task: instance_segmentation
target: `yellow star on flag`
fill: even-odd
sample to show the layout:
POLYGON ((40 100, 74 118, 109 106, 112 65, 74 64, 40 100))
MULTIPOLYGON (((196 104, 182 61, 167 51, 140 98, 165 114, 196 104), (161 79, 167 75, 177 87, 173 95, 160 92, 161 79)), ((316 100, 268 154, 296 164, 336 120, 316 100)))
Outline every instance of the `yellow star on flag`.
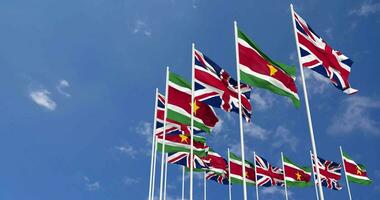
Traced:
POLYGON ((295 179, 300 180, 301 180, 301 176, 302 176, 297 170, 296 176, 298 177, 295 179))
POLYGON ((248 178, 249 178, 248 172, 245 172, 245 177, 248 178))
MULTIPOLYGON (((200 108, 197 104, 195 100, 192 105, 193 107, 193 114, 196 115, 197 110, 200 108)), ((191 106, 191 103, 190 104, 191 106)))
POLYGON ((267 64, 268 67, 270 71, 270 76, 272 76, 278 71, 273 65, 269 64, 267 64))
POLYGON ((362 175, 362 172, 358 167, 357 170, 356 174, 358 175, 362 175))
POLYGON ((188 143, 188 136, 187 136, 183 134, 179 134, 179 136, 181 139, 181 143, 184 142, 188 143))

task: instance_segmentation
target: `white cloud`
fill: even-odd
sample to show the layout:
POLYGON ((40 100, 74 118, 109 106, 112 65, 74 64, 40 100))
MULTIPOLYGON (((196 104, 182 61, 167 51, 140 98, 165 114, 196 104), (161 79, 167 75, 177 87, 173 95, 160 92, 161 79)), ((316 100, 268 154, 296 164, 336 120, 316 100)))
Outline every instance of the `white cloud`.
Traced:
MULTIPOLYGON (((265 187, 260 190, 263 195, 281 195, 285 196, 285 191, 283 187, 279 188, 280 187, 265 187)), ((292 195, 292 194, 288 189, 288 197, 291 197, 292 195)))
POLYGON ((332 28, 328 28, 324 30, 324 32, 329 39, 333 39, 332 30, 332 28))
POLYGON ((132 31, 133 34, 142 34, 148 37, 149 37, 153 34, 152 33, 149 27, 146 22, 140 19, 137 19, 135 22, 134 27, 132 31))
POLYGON ((264 111, 269 109, 273 106, 275 101, 275 97, 274 94, 266 91, 256 90, 252 90, 250 98, 252 99, 253 105, 253 110, 264 111))
POLYGON ((130 177, 124 177, 123 179, 123 183, 126 185, 131 185, 139 183, 140 181, 141 180, 130 177))
POLYGON ((89 191, 95 191, 99 189, 100 187, 100 183, 98 181, 92 182, 90 180, 87 176, 84 176, 83 179, 85 183, 86 189, 89 191))
POLYGON ((144 122, 144 120, 142 123, 141 121, 135 129, 136 132, 141 135, 145 137, 149 144, 153 143, 152 142, 152 136, 153 132, 152 127, 153 126, 152 123, 148 122, 144 122))
POLYGON ((354 15, 352 14, 359 16, 368 16, 372 14, 374 14, 380 11, 380 3, 374 3, 371 1, 365 1, 361 4, 360 8, 351 10, 349 13, 349 14, 354 15))
POLYGON ((219 119, 219 121, 212 130, 213 130, 213 134, 214 132, 217 136, 223 129, 223 125, 224 121, 221 119, 219 119))
MULTIPOLYGON (((304 72, 305 79, 308 91, 309 92, 310 92, 313 94, 320 94, 325 93, 326 88, 331 87, 333 87, 332 86, 329 79, 321 75, 320 74, 308 69, 305 69, 304 72)), ((302 85, 302 81, 300 76, 296 79, 299 81, 300 85, 302 85)))
POLYGON ((60 80, 58 85, 56 87, 57 91, 62 95, 66 97, 70 97, 72 96, 68 93, 64 91, 64 89, 70 87, 70 85, 68 81, 63 79, 61 80, 60 80))
POLYGON ((270 134, 270 131, 267 130, 263 128, 258 125, 255 125, 251 123, 246 123, 245 121, 243 125, 244 131, 244 133, 248 136, 255 138, 255 139, 266 140, 270 134))
POLYGON ((133 147, 133 146, 126 144, 125 144, 121 146, 116 146, 115 149, 116 149, 121 153, 125 154, 132 158, 135 158, 135 156, 137 153, 137 152, 133 147))
POLYGON ((294 135, 293 136, 289 130, 282 126, 278 126, 280 127, 277 127, 276 132, 275 132, 273 141, 275 141, 272 144, 273 147, 279 148, 283 146, 288 146, 290 147, 292 151, 296 151, 296 150, 299 140, 294 135))
POLYGON ((32 100, 38 105, 43 107, 51 111, 54 111, 56 108, 57 104, 49 97, 50 93, 48 90, 44 89, 40 89, 32 91, 31 91, 29 95, 32 100))
POLYGON ((375 120, 371 116, 371 111, 380 109, 380 100, 374 100, 368 97, 358 96, 348 96, 342 103, 337 113, 333 118, 332 122, 327 131, 332 134, 337 134, 337 135, 350 133, 356 130, 366 134, 380 135, 380 130, 379 128, 380 122, 375 120))

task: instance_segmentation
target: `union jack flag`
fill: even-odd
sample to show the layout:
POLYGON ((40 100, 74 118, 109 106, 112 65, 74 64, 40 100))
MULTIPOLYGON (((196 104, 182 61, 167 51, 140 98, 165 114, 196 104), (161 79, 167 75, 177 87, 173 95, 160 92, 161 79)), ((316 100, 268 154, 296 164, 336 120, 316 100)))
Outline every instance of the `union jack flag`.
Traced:
POLYGON ((330 79, 333 85, 347 94, 352 94, 357 92, 358 90, 351 88, 349 81, 349 76, 353 62, 353 61, 339 51, 333 49, 319 36, 315 33, 311 27, 307 24, 305 20, 300 17, 295 11, 294 13, 294 17, 296 29, 296 36, 298 41, 298 45, 301 57, 300 61, 303 67, 309 68, 318 73, 330 79))
POLYGON ((190 158, 190 153, 188 152, 178 152, 174 153, 168 153, 167 163, 176 164, 184 166, 190 168, 192 162, 193 164, 193 169, 198 169, 203 170, 208 168, 207 163, 204 162, 199 156, 195 155, 193 155, 194 157, 193 162, 190 158))
POLYGON ((224 185, 228 185, 229 181, 228 180, 228 175, 223 173, 222 174, 214 172, 215 171, 210 171, 206 172, 206 178, 207 180, 211 180, 216 181, 216 182, 224 185))
MULTIPOLYGON (((238 88, 237 81, 232 78, 227 72, 199 51, 194 49, 195 61, 195 98, 213 107, 220 108, 227 112, 234 112, 239 113, 238 88)), ((250 93, 251 89, 250 86, 241 83, 241 91, 242 113, 244 118, 248 121, 250 120, 252 112, 250 101, 250 93)))
MULTIPOLYGON (((320 174, 321 181, 321 185, 330 189, 337 190, 341 190, 342 188, 338 181, 341 177, 341 164, 331 161, 323 159, 319 157, 318 158, 318 166, 320 174)), ((313 168, 316 182, 318 182, 315 165, 314 159, 314 155, 312 155, 313 168)))
MULTIPOLYGON (((156 135, 159 136, 163 134, 164 128, 163 123, 164 125, 165 105, 165 96, 159 93, 158 92, 157 101, 157 108, 156 127, 156 135)), ((189 135, 191 130, 189 126, 184 124, 182 124, 173 120, 167 119, 166 128, 166 134, 178 134, 183 133, 189 135)), ((200 133, 202 132, 200 129, 194 128, 194 134, 200 133)))
POLYGON ((275 186, 283 186, 284 184, 284 174, 282 169, 277 167, 272 166, 272 165, 263 158, 257 155, 255 155, 255 164, 256 170, 257 182, 258 186, 268 187, 275 186))

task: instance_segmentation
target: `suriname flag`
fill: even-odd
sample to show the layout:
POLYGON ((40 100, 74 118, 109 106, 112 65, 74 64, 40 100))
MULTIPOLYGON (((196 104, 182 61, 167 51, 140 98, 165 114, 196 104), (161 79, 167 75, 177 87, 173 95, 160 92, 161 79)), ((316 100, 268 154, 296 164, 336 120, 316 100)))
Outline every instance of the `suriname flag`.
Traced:
POLYGON ((345 170, 347 177, 348 181, 351 182, 363 185, 368 185, 372 183, 372 182, 367 175, 367 173, 364 165, 358 164, 350 157, 344 152, 343 153, 343 158, 345 170))
POLYGON ((210 106, 204 103, 197 101, 191 102, 191 84, 177 74, 170 72, 169 75, 168 89, 167 116, 168 119, 176 121, 183 124, 190 125, 191 123, 191 109, 193 105, 194 127, 198 128, 208 133, 209 133, 219 120, 214 111, 210 106))
MULTIPOLYGON (((178 134, 172 133, 174 134, 166 134, 165 137, 165 147, 164 152, 168 153, 185 152, 190 152, 191 150, 191 138, 189 135, 183 134, 178 134)), ((205 138, 200 136, 194 135, 193 138, 194 138, 193 145, 193 151, 194 155, 201 157, 207 156, 207 155, 209 148, 206 144, 206 140, 205 138)), ((158 135, 157 138, 157 151, 160 152, 162 151, 163 143, 163 135, 158 135)))
MULTIPOLYGON (((243 177, 242 168, 243 162, 242 164, 242 159, 230 152, 229 156, 229 160, 230 174, 231 183, 243 184, 243 177)), ((246 160, 245 163, 245 178, 247 185, 255 185, 255 182, 256 178, 254 168, 254 164, 246 160)))
POLYGON ((283 156, 284 168, 284 173, 285 179, 287 186, 292 187, 292 186, 299 187, 303 187, 310 186, 313 184, 310 182, 311 176, 311 168, 309 167, 301 167, 297 165, 288 159, 287 157, 283 156))
POLYGON ((238 48, 239 64, 240 76, 242 81, 252 86, 266 89, 272 92, 280 95, 289 97, 292 101, 295 106, 298 107, 300 106, 300 100, 297 92, 297 88, 295 82, 296 72, 295 68, 274 61, 265 54, 263 52, 256 44, 245 35, 242 31, 238 30, 237 43, 238 48))

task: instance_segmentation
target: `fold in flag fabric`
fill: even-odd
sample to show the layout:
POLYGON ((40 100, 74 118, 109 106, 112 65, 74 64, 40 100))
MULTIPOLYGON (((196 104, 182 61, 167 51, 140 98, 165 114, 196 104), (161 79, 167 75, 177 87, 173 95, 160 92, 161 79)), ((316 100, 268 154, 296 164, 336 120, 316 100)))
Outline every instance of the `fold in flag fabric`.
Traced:
MULTIPOLYGON (((205 103, 213 107, 221 108, 223 110, 227 112, 232 112, 239 113, 238 86, 237 81, 232 78, 229 73, 220 67, 209 58, 197 50, 194 50, 195 62, 194 70, 195 72, 195 98, 200 101, 205 103)), ((251 117, 252 112, 252 108, 250 102, 250 93, 251 89, 248 85, 240 83, 241 89, 242 114, 248 123, 251 117)))
POLYGON ((198 101, 191 102, 191 84, 184 79, 178 75, 171 72, 169 74, 168 93, 167 112, 167 118, 181 123, 182 124, 191 125, 191 108, 193 105, 194 126, 208 133, 209 133, 216 124, 218 122, 218 118, 215 113, 213 109, 208 105, 202 102, 198 101))
POLYGON ((194 160, 190 159, 190 153, 188 152, 176 152, 174 153, 168 153, 168 155, 167 162, 173 164, 181 165, 187 167, 185 168, 190 168, 191 164, 192 162, 193 164, 193 170, 196 171, 203 171, 208 168, 206 163, 198 156, 194 154, 194 160))
POLYGON ((286 96, 290 98, 295 106, 298 107, 300 106, 300 100, 297 92, 297 88, 295 82, 296 72, 295 67, 291 67, 274 61, 270 58, 251 40, 240 30, 238 30, 237 42, 238 47, 239 65, 241 80, 251 86, 256 87, 263 88, 268 90, 279 95, 286 96))
POLYGON ((349 81, 349 77, 353 61, 339 51, 332 49, 320 36, 315 33, 311 27, 307 24, 305 20, 300 17, 295 11, 294 13, 294 18, 296 26, 296 36, 298 40, 298 44, 299 50, 301 56, 300 61, 303 67, 311 69, 329 79, 333 85, 347 94, 352 94, 357 92, 359 90, 351 88, 349 81))
MULTIPOLYGON (((157 105, 156 128, 156 135, 160 135, 164 133, 163 132, 164 128, 163 129, 165 110, 165 96, 159 93, 158 92, 157 105)), ((167 118, 166 121, 166 134, 177 133, 183 133, 187 135, 190 135, 191 128, 187 125, 167 118)), ((203 132, 203 131, 198 128, 194 127, 194 134, 197 134, 203 132)))
POLYGON ((209 171, 207 172, 206 173, 206 179, 208 180, 212 180, 220 184, 227 185, 229 184, 228 179, 228 175, 224 174, 220 174, 213 171, 209 171))
MULTIPOLYGON (((183 134, 166 134, 165 137, 165 147, 164 152, 168 153, 183 152, 190 152, 191 150, 191 140, 190 136, 183 134)), ((206 156, 209 149, 209 148, 206 144, 206 139, 203 137, 194 135, 193 148, 194 155, 196 155, 202 157, 206 156)), ((160 153, 162 150, 163 139, 163 135, 159 135, 158 137, 157 135, 157 148, 160 153)))
POLYGON ((208 167, 207 171, 212 171, 221 174, 227 174, 228 172, 228 164, 226 160, 219 154, 214 151, 210 148, 207 155, 208 156, 202 157, 202 161, 203 159, 206 164, 207 162, 208 167))
POLYGON ((257 176, 257 181, 258 186, 266 187, 277 186, 284 186, 284 174, 282 169, 277 167, 272 166, 270 163, 263 158, 257 155, 255 157, 255 164, 257 176))
POLYGON ((363 185, 368 185, 372 183, 372 182, 367 175, 367 173, 364 165, 358 164, 349 156, 348 157, 347 153, 343 152, 343 156, 344 164, 348 181, 351 182, 363 185))
MULTIPOLYGON (((243 176, 242 169, 243 163, 241 158, 230 152, 229 158, 230 160, 229 167, 230 165, 230 175, 231 183, 242 184, 243 184, 243 176)), ((247 185, 255 185, 255 177, 254 164, 246 160, 245 163, 245 173, 246 171, 245 177, 247 185)))
MULTIPOLYGON (((337 190, 341 190, 342 188, 338 181, 340 180, 341 176, 341 168, 342 168, 340 164, 335 162, 323 159, 319 157, 318 158, 318 166, 320 174, 321 181, 321 185, 330 189, 337 190)), ((318 182, 318 181, 315 164, 314 159, 314 155, 312 155, 313 168, 316 182, 318 182)))
POLYGON ((295 187, 301 187, 312 186, 311 177, 311 168, 309 167, 301 167, 297 165, 289 159, 288 158, 284 156, 283 158, 284 162, 284 175, 286 183, 287 186, 290 187, 294 186, 295 187))

